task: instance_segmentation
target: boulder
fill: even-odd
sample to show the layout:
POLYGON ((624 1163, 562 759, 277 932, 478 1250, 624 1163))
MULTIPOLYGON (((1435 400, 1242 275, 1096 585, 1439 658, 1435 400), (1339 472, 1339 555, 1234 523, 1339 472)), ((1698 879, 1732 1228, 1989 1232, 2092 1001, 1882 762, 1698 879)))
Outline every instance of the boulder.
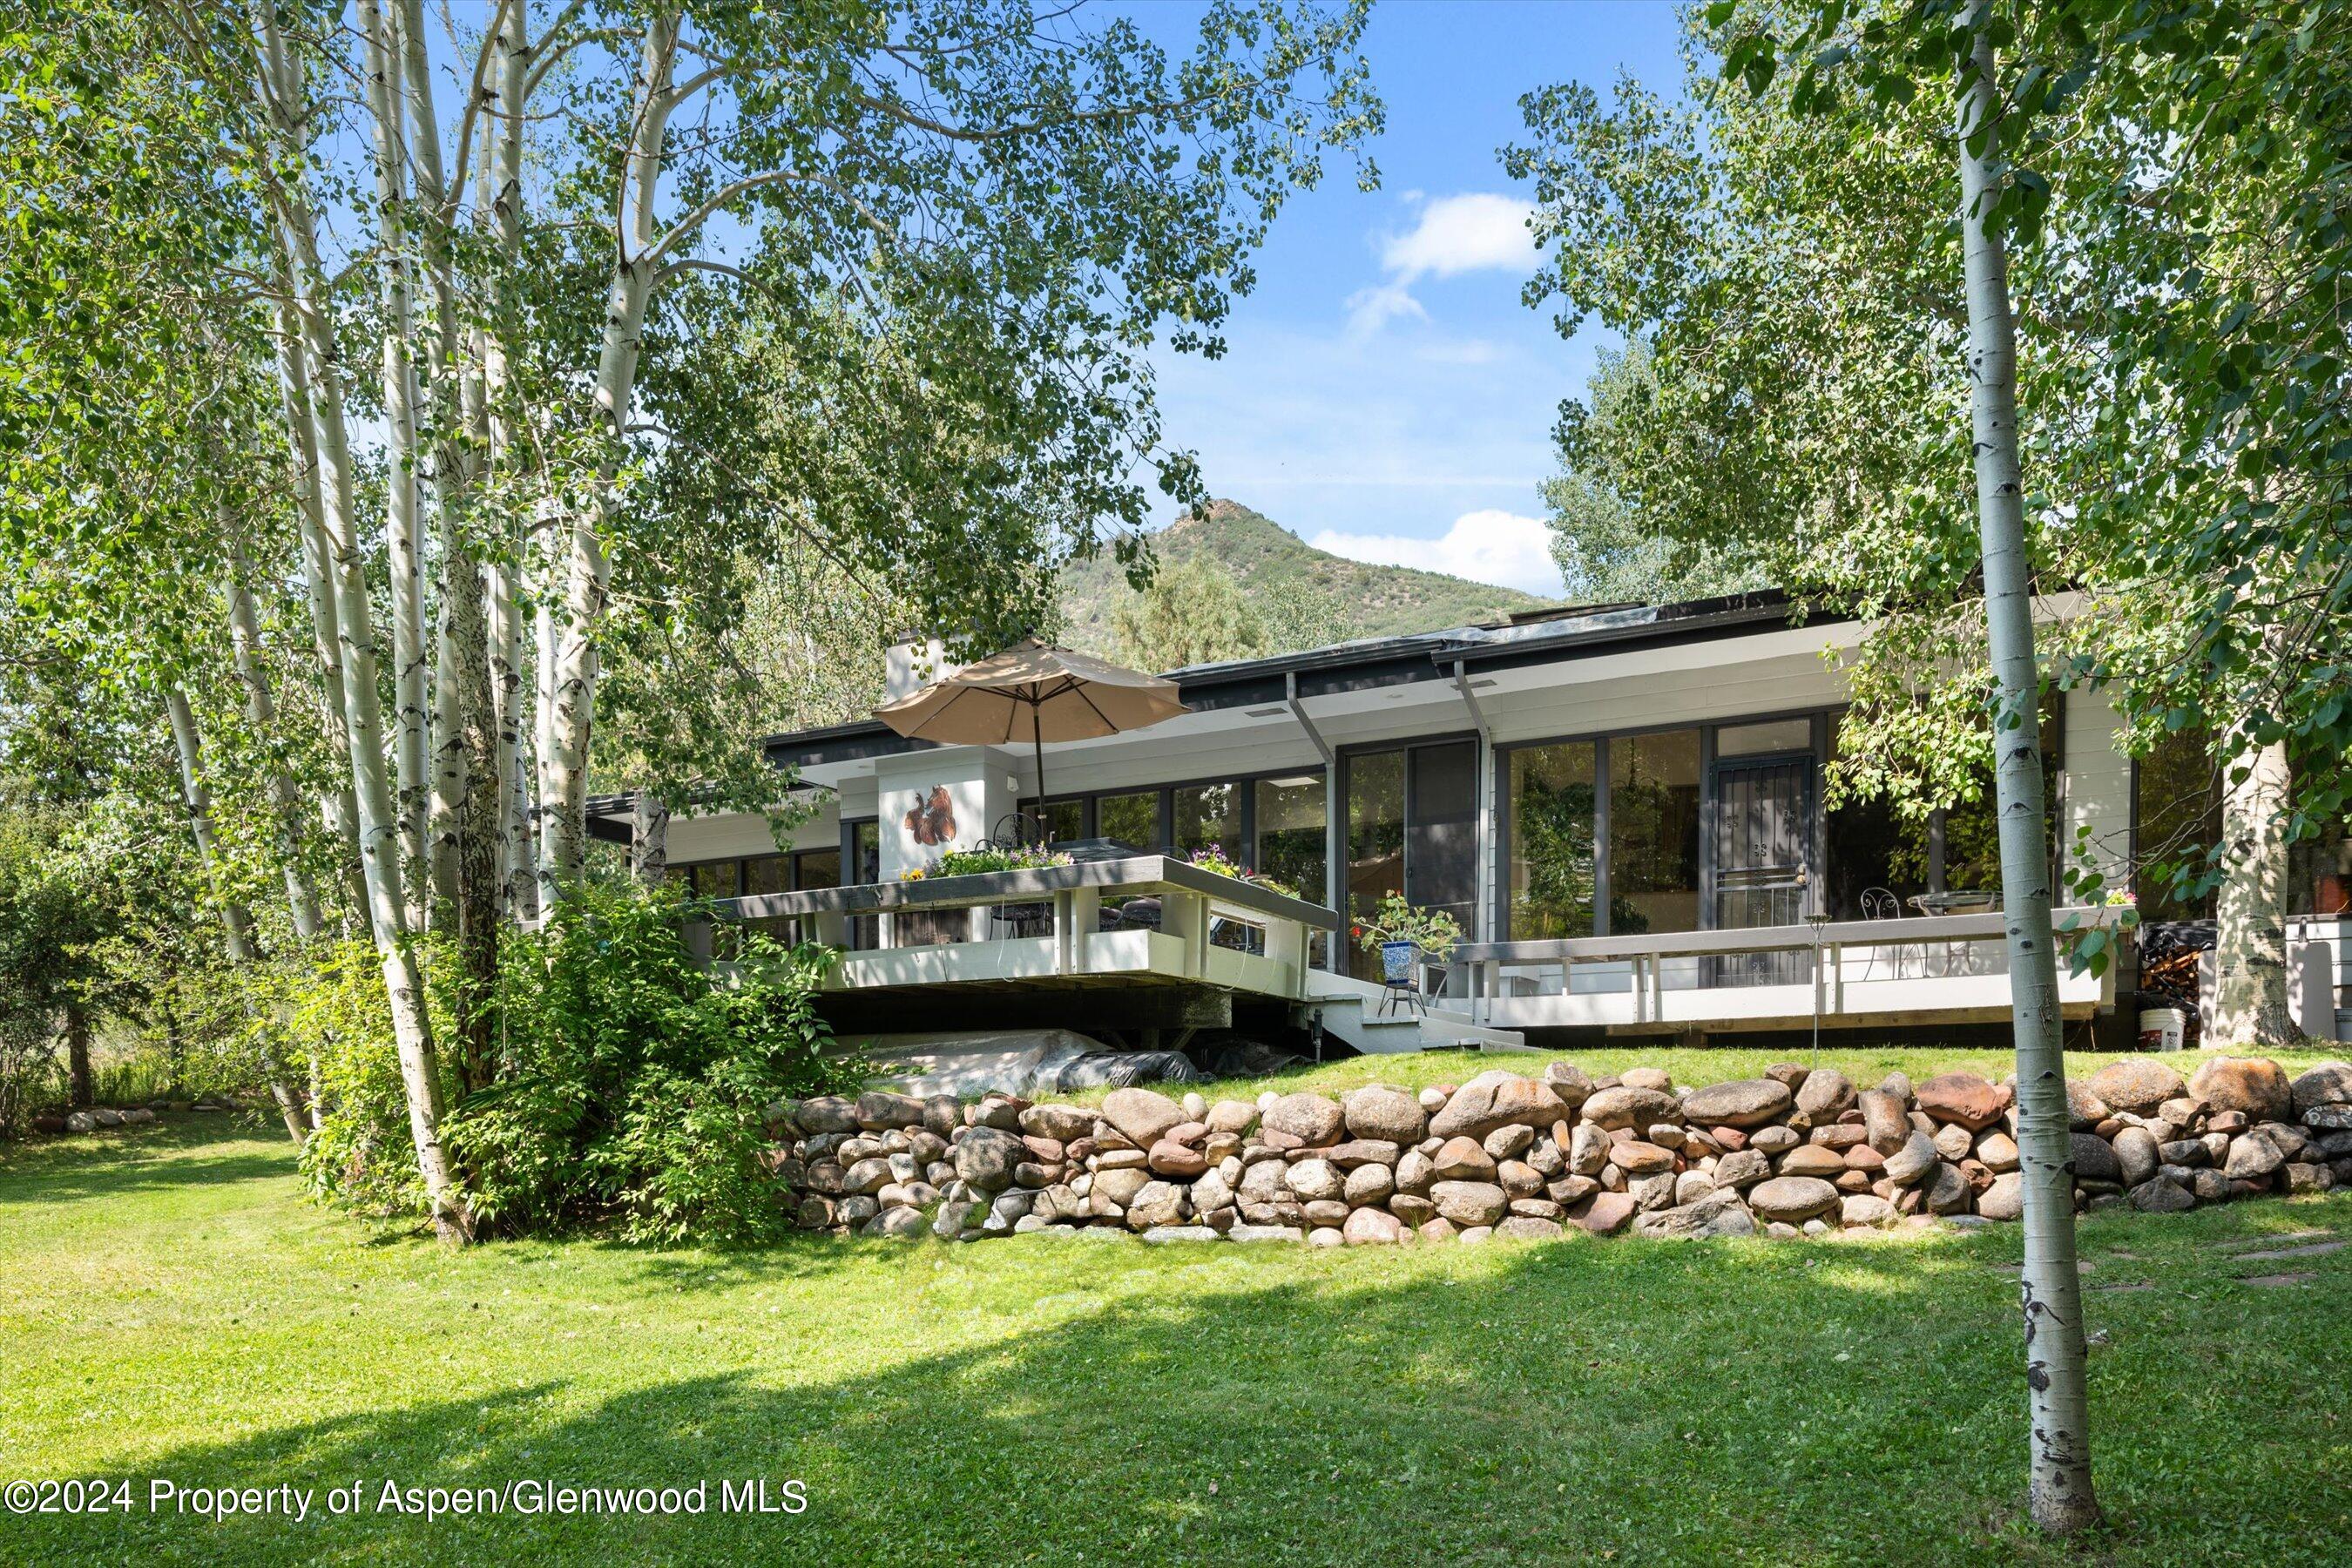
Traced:
POLYGON ((858 1130, 856 1102, 843 1096, 820 1096, 801 1102, 794 1114, 794 1121, 805 1135, 845 1134, 858 1130))
POLYGON ((1027 1160, 1029 1151, 1018 1136, 997 1128, 977 1127, 971 1130, 954 1147, 953 1163, 957 1177, 982 1192, 995 1193, 1013 1184, 1017 1167, 1027 1160))
POLYGON ((1664 1092, 1672 1092, 1672 1077, 1663 1069, 1653 1068, 1633 1068, 1625 1070, 1620 1077, 1620 1082, 1625 1086, 1664 1092))
POLYGON ((1492 1178, 1496 1169, 1496 1162, 1478 1142, 1466 1136, 1456 1136, 1448 1139, 1430 1159, 1435 1176, 1442 1180, 1484 1181, 1492 1178))
POLYGON ((993 1128, 1016 1133, 1020 1131, 1019 1117, 1022 1110, 1027 1108, 1027 1102, 1010 1096, 992 1094, 978 1103, 965 1108, 964 1118, 970 1126, 993 1128))
POLYGON ((1090 1135, 1097 1117, 1092 1111, 1068 1104, 1050 1103, 1033 1105, 1020 1113, 1021 1131, 1025 1134, 1066 1144, 1090 1135))
POLYGON ((1803 1140, 1799 1132, 1788 1126, 1773 1125, 1757 1130, 1747 1138, 1748 1148, 1768 1155, 1777 1155, 1799 1145, 1803 1140))
POLYGON ((2352 1104, 2315 1104, 2302 1112, 2302 1119, 2305 1126, 2315 1131, 2339 1132, 2352 1130, 2352 1104))
POLYGON ((1541 1082, 1550 1089, 1572 1114, 1595 1090, 1591 1079, 1580 1068, 1569 1062, 1556 1061, 1547 1065, 1542 1075, 1541 1082))
POLYGON ((2189 1093, 2214 1111, 2237 1111, 2254 1121, 2286 1121, 2294 1112, 2294 1095, 2286 1076, 2275 1062, 2263 1058, 2221 1057, 2210 1059, 2200 1068, 2189 1085, 2189 1093))
POLYGON ((1481 1140, 1498 1129, 1519 1122, 1546 1128, 1571 1113, 1549 1086, 1498 1068, 1477 1076, 1456 1090, 1428 1125, 1429 1135, 1448 1139, 1462 1136, 1481 1140))
POLYGON ((2021 1172, 2012 1171, 1996 1175, 1989 1187, 1976 1197, 1975 1213, 1988 1219, 2011 1221, 2020 1218, 2022 1211, 2022 1175, 2021 1172))
POLYGON ((1482 1142, 1482 1146, 1489 1156, 1498 1162, 1517 1157, 1533 1144, 1536 1135, 1533 1129, 1523 1124, 1516 1124, 1491 1131, 1482 1142))
POLYGON ((1770 1176, 1772 1173, 1767 1156, 1759 1151, 1749 1149, 1725 1155, 1718 1162, 1713 1177, 1718 1188, 1743 1188, 1770 1176))
POLYGON ((1840 1204, 1840 1223, 1846 1227, 1890 1228, 1900 1217, 1894 1204, 1871 1193, 1844 1195, 1840 1204))
POLYGON ((1832 1121, 1855 1103, 1855 1089, 1845 1075, 1834 1069, 1827 1068, 1810 1072, 1798 1068, 1799 1080, 1794 1087, 1794 1107, 1811 1118, 1817 1126, 1832 1121))
POLYGON ((2284 1162, 2284 1154, 2267 1134, 2258 1129, 2231 1139, 2222 1170, 2223 1176, 2231 1181, 2263 1181, 2270 1177, 2284 1162))
POLYGON ((1973 1191, 1963 1172, 1956 1165, 1948 1162, 1939 1162, 1929 1182, 1925 1184, 1925 1205, 1928 1212, 1937 1215, 1948 1215, 1966 1212, 1973 1199, 1973 1191))
POLYGON ((2135 1185, 2129 1190, 2128 1198, 2131 1206, 2143 1212, 2158 1213, 2180 1212, 2194 1207, 2197 1201, 2192 1193, 2168 1179, 2158 1177, 2135 1185))
POLYGON ((1843 1154, 1824 1146, 1806 1144, 1790 1151, 1781 1158, 1779 1168, 1781 1174, 1811 1176, 1831 1179, 1849 1168, 1843 1154))
POLYGON ((1651 1175, 1672 1173, 1677 1157, 1670 1151, 1639 1140, 1612 1144, 1610 1153, 1611 1162, 1632 1175, 1651 1175))
POLYGON ((2154 1178, 2162 1161, 2158 1141, 2147 1130, 2137 1126, 2126 1126, 2118 1131, 2110 1144, 2120 1172, 2120 1179, 2126 1187, 2136 1187, 2154 1178))
POLYGON ((1153 1090, 1130 1087, 1113 1089, 1103 1100, 1101 1118, 1139 1148, 1148 1149, 1186 1119, 1180 1105, 1169 1097, 1153 1090))
POLYGON ((1345 1172, 1368 1164, 1395 1166, 1400 1157, 1400 1146, 1394 1142, 1365 1139, 1351 1139, 1320 1152, 1321 1156, 1345 1172))
POLYGON ((2112 1110, 2085 1082, 2069 1079, 2066 1088, 2071 1126, 2075 1130, 2088 1130, 2109 1119, 2114 1114, 2112 1110))
POLYGON ((1298 1139, 1298 1147, 1323 1148, 1339 1142, 1345 1126, 1344 1111, 1339 1104, 1321 1095, 1296 1093, 1280 1097, 1261 1114, 1262 1126, 1298 1139))
POLYGON ((1975 1131, 1993 1123, 2011 1101, 2009 1092, 1973 1072, 1955 1072, 1939 1075, 1918 1086, 1914 1096, 1919 1110, 1936 1121, 1960 1124, 1975 1131))
POLYGON ((2017 1170, 2020 1161, 2019 1149, 2014 1140, 2007 1131, 1993 1130, 1980 1134, 1975 1145, 1974 1155, 1990 1171, 1999 1173, 2017 1170))
POLYGON ((867 1131, 881 1131, 921 1126, 924 1120, 924 1106, 921 1100, 910 1096, 888 1091, 874 1090, 861 1094, 856 1102, 855 1114, 858 1126, 867 1131))
POLYGON ((1679 1173, 1675 1179, 1673 1200, 1675 1206, 1684 1206, 1696 1202, 1713 1194, 1717 1186, 1710 1173, 1694 1169, 1679 1173))
POLYGON ((920 1209, 901 1206, 885 1208, 860 1229, 862 1236, 910 1239, 919 1237, 930 1225, 920 1209))
POLYGON ((1494 1226, 1492 1234, 1496 1239, 1517 1241, 1533 1241, 1555 1239, 1563 1235, 1563 1228, 1559 1222, 1550 1218, 1513 1214, 1494 1226))
POLYGON ((2332 1060, 2315 1066, 2295 1078, 2289 1086, 2294 1110, 2305 1118, 2307 1125, 2318 1125, 2308 1121, 2308 1111, 2323 1106, 2352 1105, 2352 1063, 2332 1060))
POLYGON ((1406 1227, 1399 1218, 1383 1209, 1373 1207, 1359 1207, 1349 1214, 1342 1230, 1343 1238, 1347 1245, 1395 1245, 1406 1240, 1406 1227))
POLYGON ((1587 1099, 1580 1110, 1585 1121, 1610 1131, 1646 1126, 1679 1116, 1681 1108, 1671 1095, 1659 1089, 1624 1084, 1599 1090, 1587 1099))
POLYGON ((1355 1090, 1343 1098, 1342 1108, 1347 1131, 1352 1138, 1381 1141, 1402 1146, 1416 1144, 1426 1133, 1426 1117, 1415 1097, 1404 1091, 1386 1086, 1371 1086, 1355 1090))
POLYGON ((1409 1226, 1418 1228, 1435 1217, 1435 1205, 1428 1197, 1398 1192, 1389 1198, 1386 1205, 1390 1212, 1409 1226))
POLYGON ((1750 1188, 1746 1195, 1748 1205, 1757 1216, 1797 1225, 1839 1208, 1842 1195, 1830 1183, 1816 1178, 1779 1176, 1750 1188))
POLYGON ((1590 1176, 1598 1174, 1608 1163, 1611 1141, 1606 1131, 1593 1122, 1580 1122, 1573 1130, 1567 1153, 1568 1168, 1572 1173, 1590 1176))
POLYGON ((1789 1086, 1769 1078, 1760 1078, 1717 1083, 1691 1090, 1681 1099, 1682 1115, 1691 1122, 1705 1125, 1723 1124, 1742 1130, 1768 1123, 1786 1112, 1795 1101, 1789 1086))
POLYGON ((1885 1170, 1885 1177, 1901 1186, 1910 1186, 1925 1179, 1933 1173, 1940 1158, 1933 1142, 1927 1135, 1914 1130, 1906 1142, 1898 1149, 1886 1156, 1885 1170))
POLYGON ((1636 1205, 1630 1195, 1622 1193, 1602 1192, 1593 1195, 1582 1210, 1572 1216, 1572 1221, 1588 1233, 1596 1237, 1611 1235, 1624 1227, 1636 1213, 1636 1205))
POLYGON ((1148 1153, 1148 1166, 1154 1173, 1173 1179, 1189 1181, 1200 1176, 1210 1168, 1210 1163, 1202 1152, 1169 1139, 1163 1139, 1152 1145, 1148 1153))
POLYGON ((1647 1237, 1675 1239, 1749 1236, 1756 1232, 1756 1222, 1738 1194, 1725 1189, 1684 1205, 1638 1215, 1633 1222, 1634 1234, 1647 1237))
POLYGON ((2071 1157, 2075 1179, 2079 1182, 2103 1182, 2122 1184, 2124 1173, 2119 1159, 2111 1144, 2093 1133, 2076 1132, 2071 1135, 2071 1157))
POLYGON ((1091 1198, 1105 1201, 1123 1211, 1153 1179, 1144 1171, 1136 1167, 1095 1173, 1090 1190, 1091 1198))
POLYGON ((843 1227, 853 1231, 862 1226, 880 1213, 879 1200, 869 1194, 856 1194, 841 1198, 835 1207, 835 1222, 843 1227))
POLYGON ((1957 1122, 1941 1124, 1931 1137, 1940 1157, 1955 1163, 1966 1158, 1972 1152, 1976 1133, 1965 1126, 1957 1122))
POLYGON ((845 1170, 842 1190, 850 1194, 877 1194, 895 1178, 889 1162, 884 1158, 871 1157, 856 1161, 845 1170))
POLYGON ((1245 1100, 1223 1100, 1210 1107, 1204 1119, 1213 1133, 1245 1134, 1256 1122, 1259 1113, 1255 1104, 1245 1100))
POLYGON ((1304 1202, 1340 1199, 1345 1188, 1344 1177, 1338 1168, 1326 1160, 1309 1158, 1287 1166, 1286 1184, 1292 1194, 1304 1202))
POLYGON ((1127 1221, 1130 1228, 1140 1231, 1156 1226, 1181 1225, 1191 1215, 1185 1187, 1171 1182, 1152 1181, 1146 1184, 1127 1205, 1127 1221))
MULTIPOLYGON (((1905 1100, 1884 1088, 1862 1091, 1858 1098, 1859 1106, 1864 1114, 1867 1142, 1882 1154, 1891 1156, 1905 1145, 1914 1131, 1908 1120, 1905 1100)), ((1763 1141, 1760 1134, 1755 1142, 1760 1148, 1763 1141)))
POLYGON ((1437 1178, 1433 1159, 1415 1149, 1402 1155, 1395 1168, 1393 1181, 1397 1190, 1403 1193, 1425 1194, 1431 1184, 1437 1178))
POLYGON ((1344 1181, 1342 1197, 1351 1207, 1361 1207, 1384 1203, 1395 1189, 1391 1167, 1378 1164, 1365 1164, 1348 1172, 1344 1181))
POLYGON ((1429 1194, 1440 1215, 1462 1226, 1492 1226, 1505 1215, 1509 1199, 1500 1185, 1484 1182, 1448 1180, 1436 1183, 1429 1194))

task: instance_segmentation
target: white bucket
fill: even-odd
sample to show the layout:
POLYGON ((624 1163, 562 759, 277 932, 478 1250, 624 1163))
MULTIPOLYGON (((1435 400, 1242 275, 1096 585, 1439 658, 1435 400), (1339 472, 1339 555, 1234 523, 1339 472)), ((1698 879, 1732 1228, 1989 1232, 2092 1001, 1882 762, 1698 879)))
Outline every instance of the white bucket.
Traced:
POLYGON ((2182 1011, 2176 1007, 2143 1009, 2138 1016, 2138 1039, 2140 1050, 2147 1053, 2179 1052, 2184 1048, 2186 1019, 2182 1011))

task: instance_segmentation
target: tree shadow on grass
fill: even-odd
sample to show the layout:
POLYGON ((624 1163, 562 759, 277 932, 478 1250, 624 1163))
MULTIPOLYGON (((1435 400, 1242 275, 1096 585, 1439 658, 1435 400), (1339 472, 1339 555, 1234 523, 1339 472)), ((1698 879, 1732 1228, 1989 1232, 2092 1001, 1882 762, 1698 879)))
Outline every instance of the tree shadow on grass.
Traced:
POLYGON ((245 1146, 229 1152, 217 1147, 234 1138, 242 1145, 250 1133, 215 1115, 200 1119, 165 1120, 134 1128, 30 1142, 7 1149, 0 1165, 0 1205, 56 1204, 127 1197, 139 1193, 291 1176, 296 1169, 290 1141, 268 1152, 245 1146))
MULTIPOLYGON (((189 1485, 362 1485, 362 1513, 296 1525, 278 1520, 16 1520, 27 1558, 340 1563, 535 1561, 1439 1563, 1613 1558, 1620 1562, 2069 1560, 2026 1533, 2017 1513, 2025 1445, 2014 1287, 1983 1265, 2016 1252, 2015 1235, 1849 1246, 1567 1243, 1372 1257, 1223 1247, 1142 1250, 1035 1237, 961 1250, 925 1244, 866 1262, 903 1284, 910 1313, 940 1270, 962 1270, 970 1293, 926 1321, 873 1320, 872 1344, 846 1324, 825 1353, 751 1354, 736 1369, 682 1378, 626 1367, 595 1387, 534 1374, 467 1396, 187 1447, 141 1468, 189 1485), (383 1484, 497 1489, 527 1478, 562 1485, 708 1487, 700 1515, 424 1518, 377 1511, 383 1484), (801 1515, 722 1513, 722 1481, 802 1481, 811 1506, 801 1515)), ((2127 1380, 2093 1366, 2113 1527, 2096 1554, 2134 1561, 2326 1561, 2352 1523, 2328 1470, 2334 1395, 2352 1364, 2336 1335, 2296 1383, 2246 1384, 2208 1359, 2217 1342, 2283 1331, 2284 1308, 2226 1292, 2184 1321, 2180 1290, 2106 1300, 2091 1310, 2133 1354, 2127 1380), (2189 1377, 2231 1385, 2215 1404, 2184 1399, 2189 1377), (2259 1428, 2241 1419, 2246 1398, 2263 1403, 2259 1428)), ((824 1311, 822 1284, 803 1292, 803 1310, 824 1311)))

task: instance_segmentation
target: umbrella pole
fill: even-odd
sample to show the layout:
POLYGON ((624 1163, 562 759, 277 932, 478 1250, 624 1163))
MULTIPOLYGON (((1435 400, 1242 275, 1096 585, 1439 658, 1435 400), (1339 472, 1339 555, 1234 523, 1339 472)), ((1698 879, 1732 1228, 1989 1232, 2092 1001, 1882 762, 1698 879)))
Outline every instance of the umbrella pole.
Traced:
POLYGON ((1040 705, 1032 702, 1033 748, 1037 779, 1038 797, 1038 837, 1041 847, 1044 840, 1044 825, 1045 821, 1045 781, 1042 758, 1042 733, 1040 705))

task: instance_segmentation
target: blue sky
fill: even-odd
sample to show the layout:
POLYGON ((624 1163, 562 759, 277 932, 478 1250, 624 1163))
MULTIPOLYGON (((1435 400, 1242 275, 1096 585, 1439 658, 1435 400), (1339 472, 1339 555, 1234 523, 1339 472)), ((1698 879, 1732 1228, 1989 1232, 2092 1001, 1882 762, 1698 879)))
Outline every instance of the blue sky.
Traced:
MULTIPOLYGON (((1548 313, 1523 307, 1518 291, 1537 260, 1524 232, 1525 193, 1505 179, 1496 150, 1523 135, 1517 97, 1545 83, 1579 79, 1604 91, 1622 68, 1668 92, 1680 81, 1675 7, 1666 0, 1380 0, 1364 47, 1387 110, 1387 129, 1372 148, 1382 187, 1367 195, 1336 164, 1322 189, 1292 201, 1258 258, 1259 287, 1233 311, 1223 361, 1163 353, 1159 384, 1168 441, 1199 452, 1211 491, 1251 505, 1318 546, 1357 558, 1423 567, 1557 595, 1537 485, 1556 468, 1549 436, 1561 398, 1582 389, 1595 340, 1561 341, 1548 313)), ((1191 6, 1170 0, 1153 29, 1173 44, 1191 6)))

